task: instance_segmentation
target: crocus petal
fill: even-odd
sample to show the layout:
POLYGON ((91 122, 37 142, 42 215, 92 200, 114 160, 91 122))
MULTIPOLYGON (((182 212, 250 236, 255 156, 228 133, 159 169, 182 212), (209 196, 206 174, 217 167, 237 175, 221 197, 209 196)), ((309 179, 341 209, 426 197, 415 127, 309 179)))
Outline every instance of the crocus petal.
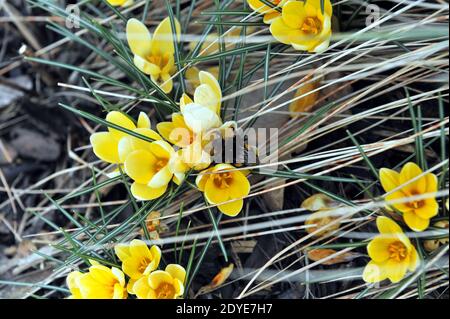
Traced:
POLYGON ((147 114, 143 112, 140 112, 138 119, 137 126, 139 128, 143 128, 150 129, 151 127, 151 122, 147 114))
POLYGON ((322 40, 319 45, 313 46, 315 47, 311 49, 310 52, 319 53, 323 53, 329 47, 331 38, 331 34, 322 39, 322 40))
POLYGON ((125 276, 123 272, 119 269, 115 267, 112 267, 111 270, 111 272, 113 275, 117 280, 122 288, 122 290, 126 283, 125 280, 125 276))
POLYGON ((129 177, 138 183, 142 184, 146 184, 151 180, 155 173, 153 168, 156 161, 155 156, 151 153, 147 151, 143 150, 138 150, 129 154, 125 162, 125 171, 129 177))
POLYGON ((158 246, 154 245, 150 248, 151 255, 154 262, 155 268, 150 271, 152 271, 156 270, 158 267, 159 266, 162 254, 161 250, 158 246))
POLYGON ((220 104, 220 100, 218 98, 214 93, 210 86, 206 84, 200 84, 196 89, 194 95, 194 99, 195 103, 203 106, 206 107, 212 111, 216 113, 217 113, 218 105, 220 104))
POLYGON ((167 140, 173 143, 173 142, 170 136, 171 136, 171 132, 173 131, 175 127, 173 123, 171 122, 161 122, 157 124, 157 130, 162 137, 167 140))
POLYGON ((289 34, 290 34, 292 30, 284 21, 282 17, 277 17, 279 18, 274 19, 270 27, 270 31, 274 38, 280 42, 286 44, 290 44, 290 39, 289 34))
POLYGON ((302 25, 305 18, 305 9, 308 5, 308 2, 305 6, 303 2, 297 1, 289 1, 283 6, 282 15, 283 22, 292 29, 296 29, 300 27, 302 25))
MULTIPOLYGON (((178 174, 185 175, 183 174, 190 170, 188 169, 190 168, 183 160, 182 154, 183 150, 181 149, 180 149, 172 156, 171 157, 168 164, 170 171, 174 174, 178 174)), ((177 179, 182 176, 177 175, 177 179)))
MULTIPOLYGON (((151 150, 150 146, 151 142, 145 140, 137 137, 131 137, 133 148, 136 150, 145 150, 149 151, 151 150)), ((134 131, 134 132, 143 136, 147 137, 147 138, 152 140, 157 141, 162 139, 160 135, 156 132, 150 129, 144 128, 139 128, 135 130, 134 131)))
POLYGON ((163 187, 159 188, 152 188, 148 186, 145 184, 139 184, 135 182, 135 183, 132 184, 130 189, 132 194, 136 199, 141 200, 153 200, 160 197, 164 194, 167 189, 167 185, 163 187))
POLYGON ((121 138, 118 144, 118 150, 120 162, 123 163, 125 162, 129 154, 130 154, 137 149, 134 146, 132 141, 132 137, 128 136, 124 136, 126 137, 121 138))
POLYGON ((420 232, 425 230, 429 227, 430 223, 430 219, 424 219, 420 217, 415 213, 412 211, 403 214, 403 217, 405 222, 413 231, 420 232))
POLYGON ((142 259, 148 259, 146 260, 152 259, 152 255, 147 245, 144 241, 135 239, 131 241, 129 247, 131 255, 132 253, 133 258, 142 259))
POLYGON ((393 170, 386 168, 382 168, 380 171, 380 179, 383 189, 387 192, 389 192, 396 188, 400 185, 399 178, 400 180, 400 174, 397 172, 393 170))
POLYGON ((400 173, 400 177, 399 181, 401 185, 408 184, 403 189, 409 193, 417 194, 421 194, 425 192, 427 187, 427 179, 423 176, 411 183, 408 182, 415 178, 423 173, 422 169, 414 163, 410 162, 405 165, 402 169, 400 173))
POLYGON ((147 299, 149 294, 149 292, 151 289, 148 283, 148 277, 146 276, 144 276, 140 278, 140 279, 136 281, 133 287, 133 291, 139 299, 147 299))
POLYGON ((379 216, 376 221, 378 230, 382 234, 390 235, 391 234, 401 233, 403 232, 400 226, 392 220, 389 218, 383 216, 379 216))
POLYGON ((385 273, 383 268, 378 264, 373 261, 370 261, 366 266, 363 273, 363 280, 368 283, 376 283, 385 280, 387 277, 386 273, 385 273))
POLYGON ((178 279, 174 279, 173 284, 173 288, 174 286, 175 292, 174 299, 178 299, 177 298, 184 295, 184 284, 178 279))
POLYGON ((161 71, 160 67, 148 61, 144 58, 138 55, 134 55, 134 57, 133 61, 136 67, 145 74, 150 75, 153 77, 157 77, 160 75, 161 71))
POLYGON ((99 283, 104 285, 108 285, 114 282, 115 279, 110 269, 102 265, 94 265, 89 268, 89 274, 99 283))
POLYGON ((186 94, 184 92, 180 100, 180 111, 183 113, 185 106, 195 102, 186 94))
POLYGON ((132 52, 137 55, 144 57, 150 55, 151 51, 151 36, 146 26, 141 22, 137 19, 133 18, 128 20, 126 28, 126 33, 128 44, 132 52))
POLYGON ((173 175, 168 166, 165 166, 165 167, 158 171, 151 179, 148 184, 148 186, 152 188, 156 188, 167 187, 173 176, 173 175))
MULTIPOLYGON (((106 119, 107 122, 111 123, 129 130, 131 131, 135 129, 136 129, 136 125, 134 123, 128 116, 121 112, 116 111, 112 111, 107 114, 106 119)), ((124 136, 128 134, 127 133, 110 127, 108 129, 118 140, 124 136)))
POLYGON ((115 253, 122 262, 126 259, 130 257, 131 257, 130 251, 129 249, 129 245, 123 244, 116 244, 114 248, 115 253))
POLYGON ((206 85, 210 88, 211 92, 214 96, 214 98, 213 99, 217 101, 214 109, 217 114, 221 113, 220 112, 220 107, 222 96, 221 88, 219 83, 214 75, 208 72, 202 71, 200 72, 199 73, 199 78, 200 82, 202 85, 206 85))
POLYGON ((166 267, 165 271, 169 273, 172 277, 179 280, 183 283, 184 283, 186 276, 186 270, 181 266, 177 264, 170 264, 166 267))
POLYGON ((438 188, 438 179, 436 175, 434 174, 428 173, 430 174, 425 175, 427 187, 426 192, 429 193, 433 193, 437 192, 438 188))
POLYGON ((164 141, 156 141, 150 144, 150 148, 151 152, 158 158, 161 159, 170 159, 170 158, 174 152, 174 151, 171 145, 164 141))
POLYGON ((415 209, 414 212, 417 216, 423 219, 429 219, 434 217, 438 214, 439 208, 438 202, 433 198, 430 198, 423 200, 424 203, 422 207, 415 209))
POLYGON ((216 186, 215 182, 214 177, 210 177, 207 181, 205 186, 205 190, 204 193, 207 200, 212 204, 219 204, 228 201, 230 198, 227 189, 222 189, 217 186, 216 186))
POLYGON ((205 132, 213 128, 221 127, 222 123, 220 117, 214 112, 204 106, 193 103, 188 105, 184 109, 183 114, 186 124, 192 131, 196 133, 205 132))
POLYGON ((203 171, 199 173, 196 178, 196 184, 200 191, 203 192, 204 192, 206 184, 206 183, 208 180, 212 175, 210 174, 212 170, 212 168, 203 171))
POLYGON ((244 197, 248 195, 250 191, 250 184, 246 176, 239 171, 237 171, 232 173, 233 175, 233 180, 228 190, 229 194, 231 198, 240 198, 244 197))
POLYGON ((100 133, 95 133, 90 136, 90 142, 93 147, 94 154, 103 161, 114 164, 118 164, 121 162, 119 157, 118 146, 118 140, 114 136, 114 135, 109 132, 98 132, 100 133))
MULTIPOLYGON (((174 45, 173 30, 172 30, 170 17, 167 17, 158 25, 154 32, 151 47, 152 45, 152 53, 155 55, 160 55, 161 53, 165 54, 168 53, 173 55, 175 52, 174 45)), ((180 36, 181 32, 181 27, 179 21, 176 19, 174 19, 174 24, 175 24, 177 40, 179 41, 180 36)))
POLYGON ((408 268, 408 264, 404 262, 397 262, 391 259, 387 261, 385 265, 384 264, 385 270, 383 270, 387 273, 387 277, 391 280, 392 283, 397 283, 402 280, 405 276, 408 268))
POLYGON ((161 82, 160 86, 162 90, 166 93, 170 93, 172 91, 173 87, 173 81, 172 76, 168 73, 161 73, 161 82))
POLYGON ((232 202, 224 204, 218 205, 218 209, 224 214, 228 216, 233 217, 237 216, 241 211, 243 207, 243 200, 241 199, 237 200, 235 200, 232 202))
MULTIPOLYGON (((329 16, 331 17, 333 13, 333 11, 332 6, 330 0, 325 0, 324 2, 323 0, 324 6, 324 13, 329 16)), ((321 11, 321 0, 308 0, 307 3, 308 3, 314 7, 320 9, 321 11)))

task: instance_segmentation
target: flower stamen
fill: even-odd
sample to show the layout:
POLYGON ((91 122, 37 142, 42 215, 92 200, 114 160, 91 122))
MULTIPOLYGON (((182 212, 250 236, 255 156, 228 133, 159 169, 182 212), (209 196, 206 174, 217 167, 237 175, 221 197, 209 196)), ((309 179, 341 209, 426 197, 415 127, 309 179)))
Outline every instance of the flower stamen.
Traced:
POLYGON ((233 178, 231 173, 229 172, 225 172, 227 173, 223 173, 215 174, 213 177, 214 183, 217 187, 221 189, 225 189, 229 187, 232 182, 233 178))
POLYGON ((173 285, 167 283, 163 283, 155 290, 157 298, 158 299, 173 299, 175 295, 175 290, 173 286, 173 285))
POLYGON ((316 17, 307 17, 303 22, 303 23, 300 28, 304 33, 311 35, 316 35, 320 33, 322 28, 322 24, 320 20, 316 17))
POLYGON ((391 259, 393 259, 398 262, 404 260, 407 256, 408 254, 406 246, 401 242, 399 241, 397 241, 389 245, 388 249, 390 256, 391 259))

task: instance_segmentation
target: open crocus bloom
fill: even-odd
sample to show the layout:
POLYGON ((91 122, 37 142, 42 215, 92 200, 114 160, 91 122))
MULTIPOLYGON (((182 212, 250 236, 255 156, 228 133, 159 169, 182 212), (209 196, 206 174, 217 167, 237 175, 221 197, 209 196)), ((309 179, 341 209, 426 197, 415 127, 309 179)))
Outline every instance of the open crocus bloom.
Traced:
POLYGON ((320 0, 309 0, 305 2, 301 1, 289 1, 284 4, 281 16, 275 19, 270 26, 270 30, 273 36, 279 41, 285 44, 290 44, 297 50, 320 53, 324 51, 329 45, 331 34, 331 26, 332 8, 330 0, 324 0, 324 11, 322 14, 320 0))
POLYGON ((407 163, 402 169, 400 173, 390 169, 384 168, 380 169, 380 181, 385 191, 389 193, 386 197, 386 201, 401 201, 399 202, 390 204, 403 214, 404 222, 414 231, 423 231, 429 227, 430 219, 438 214, 438 204, 434 195, 438 189, 438 180, 435 174, 429 173, 424 175, 417 179, 418 176, 423 174, 422 168, 413 163, 407 163), (407 201, 408 197, 424 195, 427 194, 427 198, 407 201), (401 202, 403 198, 405 201, 401 202))
POLYGON ((232 165, 226 164, 219 164, 214 167, 200 173, 195 181, 200 191, 204 192, 206 200, 211 204, 218 205, 219 210, 226 215, 231 216, 236 216, 242 210, 243 204, 243 198, 249 194, 250 190, 250 184, 244 173, 235 169, 232 165))
POLYGON ((107 0, 107 2, 113 6, 127 7, 133 4, 134 2, 134 0, 107 0))
MULTIPOLYGON (((255 11, 259 13, 264 14, 264 22, 268 24, 270 24, 274 19, 278 18, 281 14, 280 12, 273 8, 263 3, 262 1, 258 0, 247 0, 247 2, 251 8, 255 11)), ((289 0, 268 0, 274 5, 280 7, 281 7, 289 0)))
POLYGON ((121 261, 122 263, 122 271, 131 278, 128 284, 128 292, 134 294, 133 288, 136 281, 142 277, 147 275, 158 268, 161 257, 161 251, 158 246, 153 246, 149 249, 145 242, 138 240, 132 240, 129 245, 121 244, 115 245, 115 252, 121 261))
POLYGON ((72 276, 76 279, 76 284, 82 299, 127 299, 127 291, 125 287, 125 277, 122 271, 114 267, 110 268, 97 264, 95 264, 89 268, 89 272, 81 275, 77 274, 72 276))
POLYGON ((372 259, 366 267, 363 274, 363 278, 366 282, 371 283, 379 282, 389 278, 394 283, 399 282, 406 274, 408 270, 414 273, 419 263, 419 257, 415 248, 399 226, 393 221, 386 217, 377 217, 377 225, 380 235, 376 236, 367 246, 368 253, 371 259, 372 259))
MULTIPOLYGON (((170 18, 166 17, 156 28, 152 37, 146 26, 141 22, 134 18, 127 21, 126 34, 129 46, 134 56, 134 63, 136 67, 144 73, 150 75, 153 81, 158 84, 165 93, 171 93, 173 86, 173 82, 171 76, 175 70, 175 63, 174 55, 175 51, 173 33, 170 18)), ((179 41, 181 30, 179 22, 176 19, 175 22, 177 41, 179 41)))
MULTIPOLYGON (((99 132, 91 135, 90 140, 95 155, 107 163, 122 165, 126 161, 126 156, 134 150, 145 145, 149 144, 149 142, 143 140, 116 129, 108 128, 108 132, 99 132)), ((136 125, 129 117, 122 113, 117 111, 112 111, 107 114, 106 121, 129 130, 153 140, 161 140, 161 135, 150 129, 151 125, 149 118, 145 113, 141 112, 136 125)), ((111 178, 121 173, 118 168, 107 174, 111 178)))
POLYGON ((171 157, 176 153, 170 144, 164 141, 157 141, 149 143, 148 147, 136 149, 127 155, 124 165, 125 171, 129 177, 135 180, 131 187, 131 191, 134 197, 141 200, 153 200, 163 195, 173 177, 173 173, 168 166, 171 157))
POLYGON ((139 299, 176 299, 184 295, 184 283, 186 276, 186 271, 181 265, 171 264, 166 267, 165 271, 155 271, 150 274, 139 279, 135 284, 135 293, 139 299))

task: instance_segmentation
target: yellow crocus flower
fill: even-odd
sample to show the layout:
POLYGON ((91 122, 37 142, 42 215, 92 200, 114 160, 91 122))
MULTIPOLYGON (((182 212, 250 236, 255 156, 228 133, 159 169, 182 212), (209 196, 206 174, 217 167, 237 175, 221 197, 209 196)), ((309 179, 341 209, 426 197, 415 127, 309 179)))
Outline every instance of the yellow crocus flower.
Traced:
MULTIPOLYGON (((124 132, 109 127, 107 132, 100 132, 92 134, 90 138, 91 145, 93 146, 93 150, 96 156, 107 163, 116 164, 124 164, 124 156, 120 156, 119 151, 119 142, 125 137, 132 137, 124 132)), ((150 131, 149 136, 154 139, 162 139, 156 132, 150 130, 150 121, 147 115, 142 112, 140 113, 137 125, 126 115, 117 111, 112 111, 107 114, 106 121, 129 130, 138 132, 146 131, 150 131)))
POLYGON ((249 194, 250 190, 250 184, 244 173, 235 169, 232 165, 226 164, 219 164, 199 174, 196 180, 196 184, 200 191, 204 192, 206 200, 211 204, 218 205, 219 210, 226 215, 234 217, 239 214, 243 206, 243 198, 249 194))
POLYGON ((134 294, 133 288, 136 281, 142 277, 147 275, 158 268, 161 258, 161 250, 156 246, 148 247, 144 241, 140 240, 133 240, 128 244, 119 244, 114 247, 116 254, 122 263, 122 270, 130 279, 128 285, 128 293, 134 294))
POLYGON ((324 11, 322 14, 320 0, 307 0, 306 2, 300 1, 288 1, 283 6, 281 16, 274 19, 270 27, 270 31, 275 38, 282 43, 292 45, 297 50, 320 53, 324 51, 329 45, 331 34, 331 26, 332 8, 330 0, 324 0, 324 11))
MULTIPOLYGON (((275 19, 279 17, 280 17, 281 13, 277 10, 263 3, 262 1, 258 0, 247 0, 248 5, 255 11, 259 13, 264 14, 264 23, 269 24, 275 19)), ((281 8, 287 1, 288 0, 268 0, 273 4, 281 8)))
POLYGON ((134 2, 134 0, 107 0, 107 2, 113 6, 127 7, 132 5, 134 2))
POLYGON ((393 203, 392 206, 403 214, 404 222, 414 231, 423 231, 429 227, 430 219, 438 214, 438 204, 434 195, 438 189, 438 180, 435 174, 429 173, 411 182, 410 181, 423 174, 422 169, 414 163, 407 163, 402 169, 400 173, 390 169, 384 168, 380 169, 380 181, 385 191, 389 193, 385 198, 388 201, 400 201, 409 197, 423 195, 428 193, 430 197, 425 199, 413 200, 400 203, 393 203))
POLYGON ((89 268, 89 272, 82 274, 77 272, 69 274, 68 278, 69 288, 72 292, 72 296, 81 299, 127 299, 127 293, 124 273, 116 267, 109 268, 99 264, 94 264, 89 268))
POLYGON ((372 259, 364 269, 363 280, 369 283, 374 283, 389 279, 391 282, 396 283, 403 279, 408 270, 414 272, 418 266, 419 262, 419 255, 409 239, 403 232, 399 225, 387 217, 382 216, 377 218, 377 225, 380 235, 376 236, 367 246, 367 250, 370 257, 372 259))
POLYGON ((128 154, 124 163, 125 173, 135 181, 131 186, 131 191, 134 197, 141 200, 153 200, 163 195, 173 177, 173 173, 169 166, 169 161, 175 154, 173 147, 168 143, 164 141, 156 141, 148 144, 146 147, 135 150, 128 154))
MULTIPOLYGON (((131 50, 134 55, 134 63, 136 67, 144 73, 151 76, 152 80, 161 87, 165 93, 171 93, 173 86, 172 74, 175 72, 175 60, 174 55, 175 51, 173 35, 170 18, 166 17, 156 28, 152 37, 146 26, 141 22, 134 18, 128 20, 126 28, 126 34, 128 43, 131 50)), ((180 23, 175 19, 175 25, 177 39, 179 42, 181 30, 180 23)))
POLYGON ((136 295, 139 299, 176 299, 183 296, 184 292, 184 284, 186 277, 186 271, 181 265, 171 264, 166 267, 165 271, 155 271, 148 275, 141 278, 135 283, 134 288, 136 295))

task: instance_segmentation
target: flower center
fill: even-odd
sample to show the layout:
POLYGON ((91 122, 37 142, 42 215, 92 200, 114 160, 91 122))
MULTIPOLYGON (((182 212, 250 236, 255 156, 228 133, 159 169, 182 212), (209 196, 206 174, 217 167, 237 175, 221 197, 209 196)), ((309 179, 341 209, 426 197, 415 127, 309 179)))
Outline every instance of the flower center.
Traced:
POLYGON ((144 273, 146 269, 150 262, 151 261, 146 258, 143 258, 140 263, 139 268, 138 266, 138 270, 140 273, 144 273))
POLYGON ((226 172, 226 173, 215 174, 213 175, 214 183, 217 187, 221 189, 225 189, 229 187, 232 182, 233 178, 231 173, 230 172, 226 172))
POLYGON ((162 69, 163 68, 167 65, 168 61, 168 60, 166 57, 158 55, 152 55, 147 58, 149 62, 156 65, 162 69))
POLYGON ((316 35, 320 33, 322 28, 322 24, 320 20, 316 17, 307 17, 303 22, 303 23, 300 28, 304 33, 311 35, 316 35))
MULTIPOLYGON (((411 208, 414 209, 419 209, 426 205, 424 200, 418 200, 416 201, 412 201, 407 203, 406 205, 411 208)), ((417 196, 420 194, 417 192, 411 192, 411 196, 417 196)))
POLYGON ((167 283, 163 283, 156 289, 156 293, 157 299, 173 299, 175 295, 175 290, 173 286, 173 285, 167 283))
POLYGON ((390 258, 395 260, 396 261, 400 261, 404 260, 407 256, 407 249, 405 245, 402 242, 398 241, 389 245, 388 250, 390 254, 390 258))
POLYGON ((161 159, 159 160, 155 163, 155 164, 154 168, 156 172, 158 172, 166 166, 167 166, 168 162, 169 161, 165 159, 161 159))

